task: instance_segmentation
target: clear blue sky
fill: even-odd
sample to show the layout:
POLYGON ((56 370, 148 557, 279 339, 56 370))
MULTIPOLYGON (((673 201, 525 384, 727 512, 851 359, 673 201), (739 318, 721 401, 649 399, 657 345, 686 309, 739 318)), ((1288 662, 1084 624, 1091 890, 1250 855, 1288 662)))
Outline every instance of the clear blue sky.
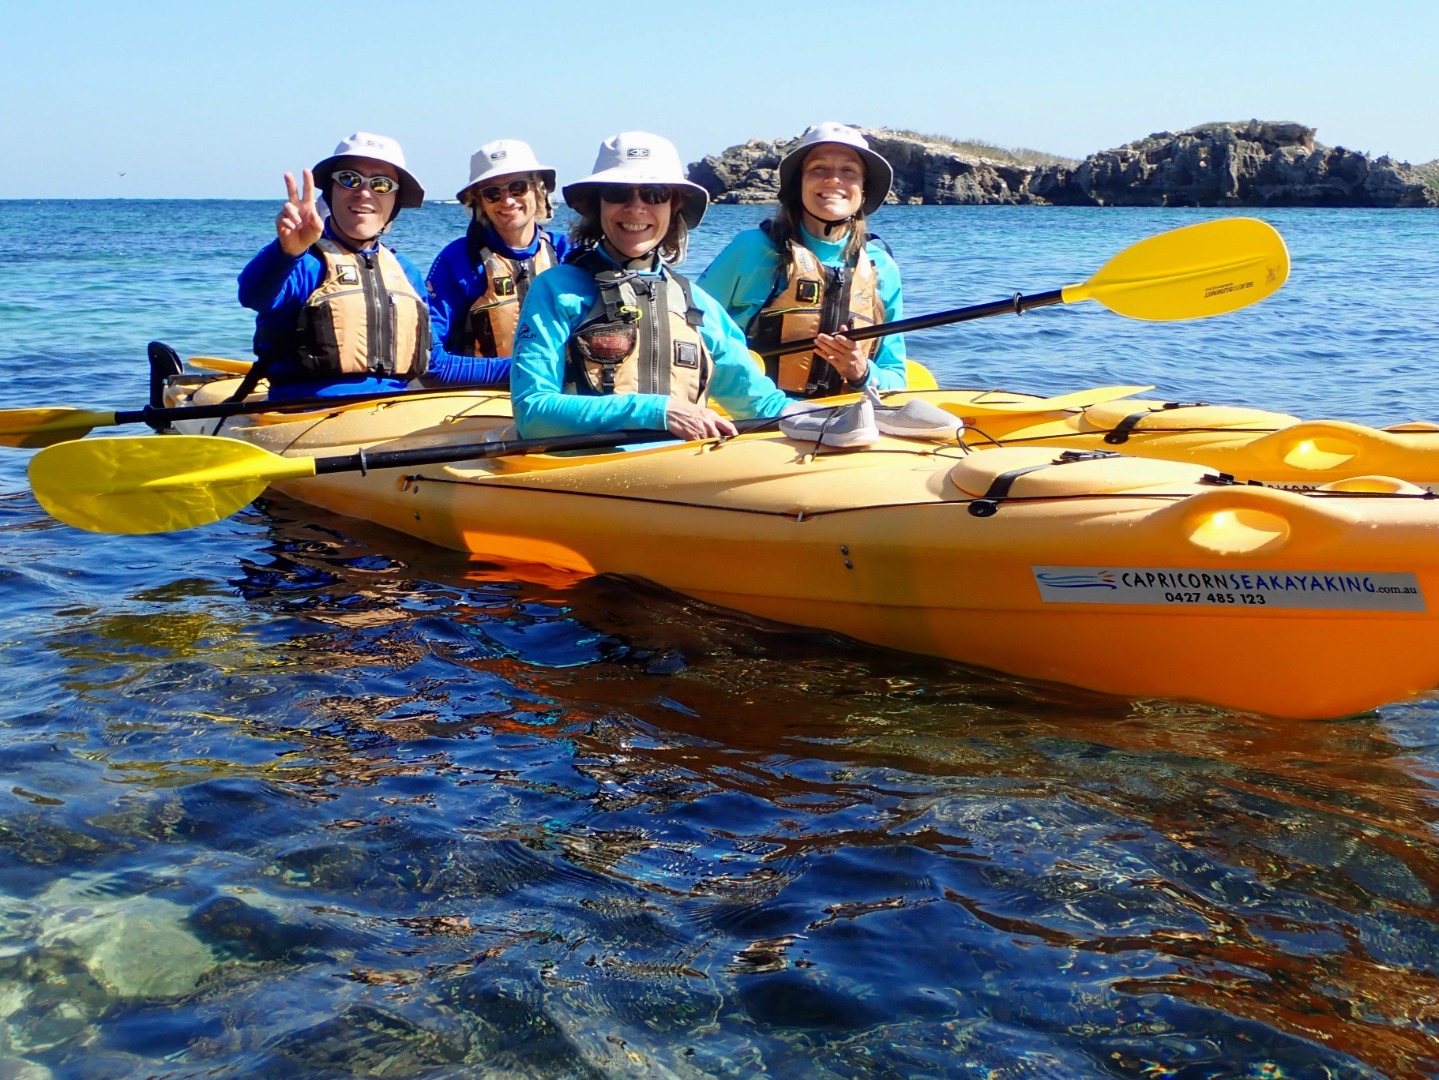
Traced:
POLYGON ((902 128, 1080 157, 1162 130, 1250 117, 1301 122, 1317 128, 1320 142, 1421 163, 1439 157, 1439 5, 1432 0, 1129 2, 912 2, 908 0, 735 0, 725 3, 494 0, 472 3, 345 0, 330 4, 43 0, 9 6, 0 38, 0 138, 6 150, 0 197, 284 197, 280 173, 312 164, 356 128, 395 136, 432 197, 450 197, 465 181, 469 153, 496 136, 525 138, 567 181, 588 172, 599 140, 618 130, 643 127, 673 139, 688 162, 750 137, 788 137, 820 118, 902 128))

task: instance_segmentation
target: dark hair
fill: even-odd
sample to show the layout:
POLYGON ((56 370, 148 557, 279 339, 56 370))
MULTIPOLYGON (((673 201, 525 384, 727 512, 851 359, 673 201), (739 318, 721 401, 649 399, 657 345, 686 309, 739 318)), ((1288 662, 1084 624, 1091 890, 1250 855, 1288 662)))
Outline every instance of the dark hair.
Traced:
MULTIPOLYGON (((592 189, 583 186, 577 190, 572 187, 569 191, 571 199, 570 208, 577 215, 570 231, 570 237, 577 245, 598 246, 604 238, 599 212, 599 201, 592 189)), ((689 230, 683 218, 684 197, 677 188, 670 202, 671 212, 670 225, 665 235, 655 249, 663 261, 672 266, 680 264, 686 256, 689 230)))
MULTIPOLYGON (((786 183, 782 185, 778 193, 779 205, 769 221, 769 234, 781 251, 786 250, 789 243, 800 241, 804 213, 801 182, 804 166, 803 158, 796 169, 790 172, 786 183)), ((844 253, 846 262, 856 262, 868 239, 867 221, 862 207, 848 223, 849 231, 844 253)), ((805 159, 817 148, 826 144, 821 143, 806 152, 805 159)))

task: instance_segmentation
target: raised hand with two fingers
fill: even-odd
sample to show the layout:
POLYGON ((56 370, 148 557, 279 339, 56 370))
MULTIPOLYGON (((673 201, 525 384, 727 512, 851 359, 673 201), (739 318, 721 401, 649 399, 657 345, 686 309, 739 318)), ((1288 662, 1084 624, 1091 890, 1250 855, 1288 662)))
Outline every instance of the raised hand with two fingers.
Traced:
POLYGON ((276 232, 280 247, 289 256, 298 257, 319 239, 323 232, 324 220, 318 208, 313 173, 309 168, 302 172, 303 190, 298 188, 293 174, 286 172, 285 177, 288 199, 276 216, 276 232))

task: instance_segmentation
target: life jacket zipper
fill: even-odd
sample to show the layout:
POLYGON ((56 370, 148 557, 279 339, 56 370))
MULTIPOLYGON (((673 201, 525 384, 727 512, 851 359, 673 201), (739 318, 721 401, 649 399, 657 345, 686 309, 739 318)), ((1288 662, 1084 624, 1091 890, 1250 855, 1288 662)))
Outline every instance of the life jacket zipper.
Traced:
POLYGON ((383 276, 376 266, 374 256, 370 253, 361 253, 364 263, 365 271, 363 275, 367 301, 367 328, 370 347, 367 365, 372 372, 383 377, 392 376, 396 367, 393 324, 398 316, 393 310, 393 300, 383 281, 383 276))
POLYGON ((649 297, 648 311, 650 324, 650 366, 649 393, 660 393, 660 359, 661 339, 659 319, 659 309, 661 302, 665 304, 667 316, 667 301, 664 278, 662 276, 648 283, 649 297))

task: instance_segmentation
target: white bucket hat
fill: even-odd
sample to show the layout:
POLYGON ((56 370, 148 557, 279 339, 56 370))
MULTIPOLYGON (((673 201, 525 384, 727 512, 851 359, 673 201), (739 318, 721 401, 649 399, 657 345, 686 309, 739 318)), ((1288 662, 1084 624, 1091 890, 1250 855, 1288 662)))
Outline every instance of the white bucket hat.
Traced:
POLYGON ((461 203, 466 202, 466 196, 473 188, 494 177, 511 174, 538 174, 547 191, 554 192, 556 184, 556 173, 554 169, 539 163, 530 145, 522 140, 500 139, 482 145, 470 158, 470 180, 455 196, 461 203))
POLYGON ((778 170, 781 192, 786 190, 810 150, 821 144, 835 144, 848 147, 856 151, 863 162, 866 174, 862 212, 867 216, 873 214, 883 203, 891 188, 893 180, 893 169, 885 159, 871 149, 861 132, 850 126, 831 121, 825 121, 807 128, 796 144, 788 150, 778 166, 778 170))
POLYGON ((312 170, 317 188, 322 194, 328 191, 332 175, 341 165, 343 159, 354 157, 369 158, 394 166, 401 182, 395 209, 416 208, 423 204, 424 190, 412 173, 405 168, 404 155, 398 142, 385 136, 362 131, 349 136, 338 144, 333 154, 315 165, 312 170))
POLYGON ((687 179, 675 146, 667 139, 648 132, 630 131, 613 136, 601 143, 592 175, 563 187, 563 198, 568 206, 584 209, 592 194, 586 189, 612 183, 634 185, 665 185, 680 189, 685 200, 680 215, 689 228, 696 228, 704 216, 709 202, 708 191, 687 179))

